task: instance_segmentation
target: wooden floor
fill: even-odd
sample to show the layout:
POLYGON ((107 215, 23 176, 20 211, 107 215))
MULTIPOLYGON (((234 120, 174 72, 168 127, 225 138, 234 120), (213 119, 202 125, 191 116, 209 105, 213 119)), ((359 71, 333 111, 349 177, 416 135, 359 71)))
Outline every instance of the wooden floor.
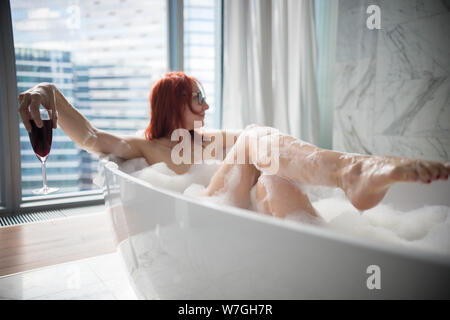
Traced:
POLYGON ((87 214, 14 226, 0 227, 0 276, 11 274, 37 268, 114 252, 116 248, 114 235, 111 222, 105 211, 99 213, 87 214))

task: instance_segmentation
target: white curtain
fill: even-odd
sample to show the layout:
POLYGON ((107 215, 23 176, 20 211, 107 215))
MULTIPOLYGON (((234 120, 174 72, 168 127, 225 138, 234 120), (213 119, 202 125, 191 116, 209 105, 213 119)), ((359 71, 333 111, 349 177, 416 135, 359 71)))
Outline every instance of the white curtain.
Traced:
POLYGON ((225 0, 224 5, 224 72, 222 122, 223 128, 242 128, 251 123, 267 125, 306 141, 317 144, 319 129, 319 115, 316 85, 316 69, 317 51, 314 22, 314 0, 225 0))

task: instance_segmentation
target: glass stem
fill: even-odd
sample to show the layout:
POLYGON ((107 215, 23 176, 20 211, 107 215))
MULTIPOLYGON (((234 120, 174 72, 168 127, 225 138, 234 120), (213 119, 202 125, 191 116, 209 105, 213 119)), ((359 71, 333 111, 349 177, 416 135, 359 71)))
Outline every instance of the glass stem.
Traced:
POLYGON ((49 188, 47 186, 46 168, 46 162, 45 160, 41 162, 42 170, 43 186, 44 190, 45 189, 49 188))

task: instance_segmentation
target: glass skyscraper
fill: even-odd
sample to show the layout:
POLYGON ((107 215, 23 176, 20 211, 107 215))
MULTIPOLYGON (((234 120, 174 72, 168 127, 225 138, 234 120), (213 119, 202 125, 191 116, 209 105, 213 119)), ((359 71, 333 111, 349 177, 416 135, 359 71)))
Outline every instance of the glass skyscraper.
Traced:
MULTIPOLYGON (((38 2, 27 0, 11 0, 16 59, 18 90, 22 92, 41 82, 53 82, 75 107, 97 128, 120 134, 137 134, 149 124, 149 95, 153 82, 168 70, 166 0, 75 0, 67 1, 45 0, 38 2)), ((215 36, 216 0, 185 0, 184 43, 186 72, 198 78, 204 85, 210 106, 209 114, 215 112, 215 36)), ((97 169, 97 157, 77 147, 60 128, 53 132, 54 138, 47 164, 48 185, 61 188, 61 192, 88 190, 95 188, 91 180, 97 169)), ((32 189, 42 186, 41 164, 34 154, 27 133, 21 123, 22 188, 23 196, 30 196, 32 189)), ((213 117, 207 117, 206 125, 214 126, 213 117)))

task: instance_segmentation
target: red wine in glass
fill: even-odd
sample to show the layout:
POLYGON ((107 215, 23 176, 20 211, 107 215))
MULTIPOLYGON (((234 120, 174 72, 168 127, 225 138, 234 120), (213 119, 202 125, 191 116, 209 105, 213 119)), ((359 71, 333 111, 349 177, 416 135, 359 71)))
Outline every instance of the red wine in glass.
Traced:
POLYGON ((28 133, 32 147, 35 153, 40 160, 47 157, 49 153, 51 148, 52 138, 52 120, 42 120, 43 124, 42 128, 38 128, 33 119, 29 121, 32 127, 31 132, 28 133))
POLYGON ((42 123, 41 129, 37 126, 34 120, 30 120, 31 127, 31 131, 28 133, 32 147, 36 155, 41 162, 42 167, 43 187, 39 189, 31 190, 35 194, 44 195, 55 192, 59 190, 59 188, 52 188, 47 186, 46 169, 46 161, 50 151, 52 142, 52 132, 53 126, 51 114, 51 110, 41 109, 39 110, 42 123))

